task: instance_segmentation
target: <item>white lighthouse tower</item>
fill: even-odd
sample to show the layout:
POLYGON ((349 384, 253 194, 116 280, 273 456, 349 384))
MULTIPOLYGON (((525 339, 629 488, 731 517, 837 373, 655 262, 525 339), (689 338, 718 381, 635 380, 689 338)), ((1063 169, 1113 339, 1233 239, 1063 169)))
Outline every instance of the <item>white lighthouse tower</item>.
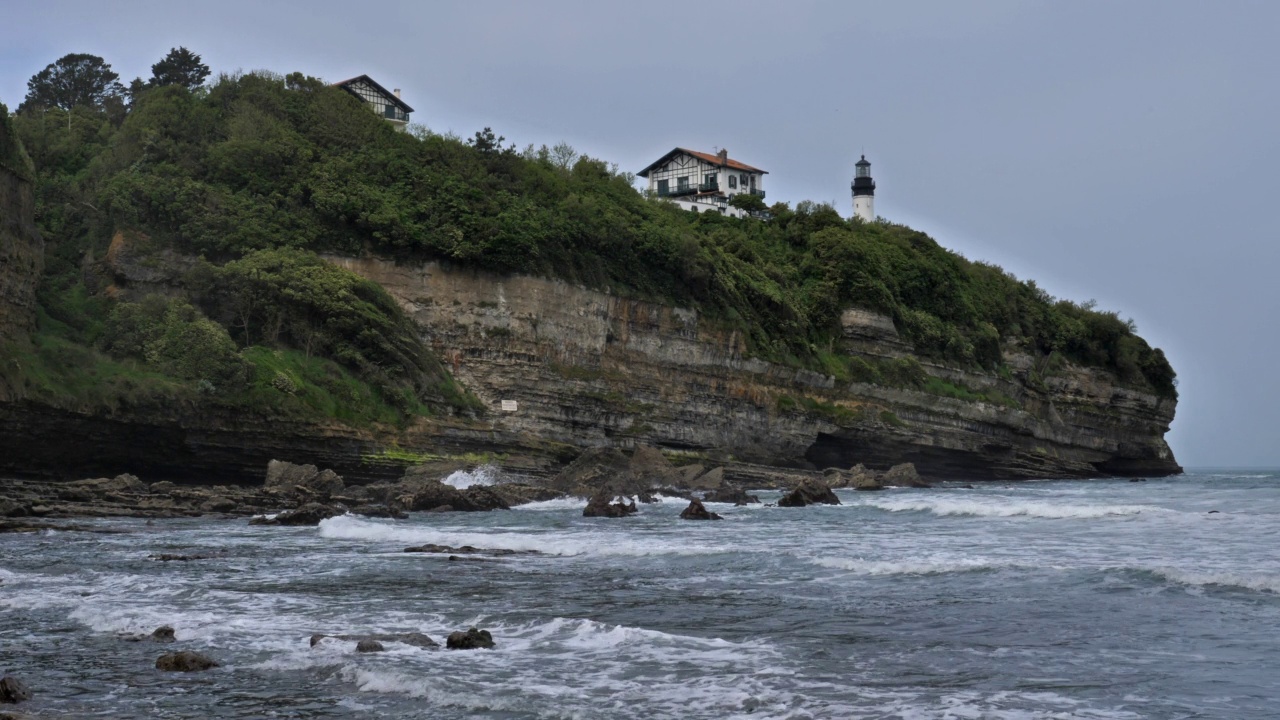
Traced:
POLYGON ((863 155, 856 165, 855 177, 851 185, 854 210, 854 215, 866 222, 874 221, 876 216, 874 210, 874 199, 875 183, 870 174, 870 163, 863 155))

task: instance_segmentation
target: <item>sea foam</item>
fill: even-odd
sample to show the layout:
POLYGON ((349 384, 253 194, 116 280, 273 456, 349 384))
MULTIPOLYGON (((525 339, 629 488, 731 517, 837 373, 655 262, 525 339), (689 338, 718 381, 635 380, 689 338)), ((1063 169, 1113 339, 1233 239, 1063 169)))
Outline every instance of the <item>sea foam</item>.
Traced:
POLYGON ((1170 512, 1156 506, 1130 505, 1057 504, 1048 502, 999 498, 984 500, 944 498, 913 498, 890 498, 869 500, 859 504, 892 512, 928 512, 940 516, 1013 517, 1024 517, 1048 519, 1092 519, 1119 516, 1134 516, 1144 513, 1170 512))

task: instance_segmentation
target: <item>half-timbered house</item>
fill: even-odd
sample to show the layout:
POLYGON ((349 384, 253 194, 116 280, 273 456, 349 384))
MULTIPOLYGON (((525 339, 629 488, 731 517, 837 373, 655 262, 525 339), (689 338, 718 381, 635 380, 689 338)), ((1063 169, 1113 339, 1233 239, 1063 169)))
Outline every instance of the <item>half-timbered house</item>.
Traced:
POLYGON ((400 131, 405 131, 413 109, 400 98, 401 91, 397 88, 390 92, 366 75, 356 77, 336 83, 335 86, 343 88, 364 102, 376 113, 390 122, 400 131))
POLYGON ((763 177, 767 172, 728 157, 726 149, 712 154, 681 148, 675 148, 638 173, 639 177, 648 178, 650 193, 668 199, 685 209, 700 212, 712 211, 737 217, 745 216, 745 212, 728 204, 729 199, 740 193, 751 193, 764 199, 763 177))

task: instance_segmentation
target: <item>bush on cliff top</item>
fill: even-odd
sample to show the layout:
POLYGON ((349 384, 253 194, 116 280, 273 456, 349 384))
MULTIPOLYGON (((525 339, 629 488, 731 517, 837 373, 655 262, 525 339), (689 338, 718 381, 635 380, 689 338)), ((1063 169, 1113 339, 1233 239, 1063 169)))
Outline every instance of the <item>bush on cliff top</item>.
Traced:
MULTIPOLYGON (((634 191, 630 176, 597 160, 543 147, 517 152, 487 131, 466 142, 425 132, 400 134, 349 94, 310 77, 255 74, 222 77, 205 93, 168 86, 144 92, 118 128, 103 118, 91 129, 87 117, 67 136, 39 115, 15 119, 42 173, 41 213, 45 226, 88 247, 102 246, 111 228, 128 226, 219 263, 253 263, 248 254, 292 248, 435 259, 498 271, 553 275, 594 287, 699 307, 710 320, 741 332, 751 353, 771 360, 822 367, 821 349, 833 347, 841 309, 855 305, 885 312, 921 355, 963 366, 997 368, 1003 343, 1012 340, 1038 354, 1057 352, 1079 362, 1112 370, 1125 382, 1174 395, 1174 375, 1165 358, 1115 315, 1057 299, 991 265, 970 262, 906 226, 845 220, 827 204, 774 205, 769 222, 687 213, 634 191)), ((379 371, 414 373, 392 338, 379 371)), ((304 330, 282 329, 276 339, 295 349, 306 343, 304 330)), ((273 320, 258 316, 238 339, 254 343, 251 328, 273 320)), ((278 291, 284 298, 302 278, 293 274, 278 291)), ((235 331, 237 322, 215 315, 235 331)), ((324 352, 346 353, 335 344, 324 352)))

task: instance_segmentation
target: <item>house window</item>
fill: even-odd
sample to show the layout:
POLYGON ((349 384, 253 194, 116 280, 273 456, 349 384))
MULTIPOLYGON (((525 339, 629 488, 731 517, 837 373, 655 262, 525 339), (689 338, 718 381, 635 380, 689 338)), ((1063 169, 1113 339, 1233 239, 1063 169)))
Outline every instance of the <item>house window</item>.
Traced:
POLYGON ((658 195, 664 195, 668 194, 669 190, 669 180, 663 179, 657 181, 658 195))
POLYGON ((689 184, 689 176, 682 176, 677 178, 677 191, 684 191, 688 190, 689 184))
POLYGON ((730 188, 737 188, 737 175, 730 174, 728 178, 730 188))
POLYGON ((390 103, 385 106, 385 117, 389 119, 396 119, 396 107, 390 103))
POLYGON ((747 186, 748 178, 747 174, 743 173, 740 177, 740 181, 741 185, 745 188, 747 186))

